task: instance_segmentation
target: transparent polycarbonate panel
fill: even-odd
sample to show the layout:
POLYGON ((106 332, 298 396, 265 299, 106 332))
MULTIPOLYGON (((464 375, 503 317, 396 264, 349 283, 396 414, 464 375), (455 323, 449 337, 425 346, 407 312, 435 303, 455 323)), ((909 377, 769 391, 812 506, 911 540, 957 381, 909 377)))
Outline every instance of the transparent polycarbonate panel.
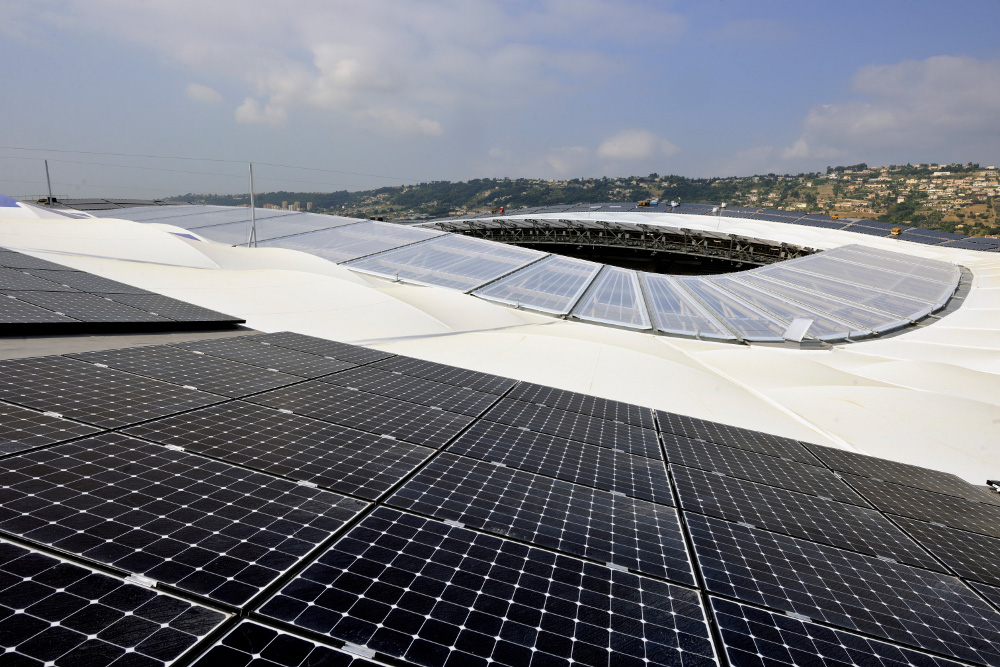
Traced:
POLYGON ((444 232, 423 228, 370 221, 366 221, 334 228, 275 240, 259 242, 260 246, 288 248, 310 253, 338 263, 347 261, 442 235, 444 232))
POLYGON ((251 225, 250 220, 230 223, 223 225, 206 227, 189 231, 212 241, 232 246, 246 245, 248 241, 251 225))
MULTIPOLYGON (((228 207, 222 210, 181 216, 162 220, 152 220, 148 222, 162 222, 182 227, 191 230, 200 230, 207 227, 223 225, 235 222, 251 221, 251 213, 249 207, 228 207)), ((257 221, 295 215, 295 213, 273 209, 258 209, 254 210, 257 221)))
POLYGON ((809 336, 824 340, 840 340, 851 337, 860 337, 870 333, 869 331, 836 319, 820 311, 810 309, 791 300, 781 298, 739 282, 730 276, 717 276, 706 279, 738 298, 761 310, 789 323, 796 319, 807 319, 813 321, 808 330, 809 336))
POLYGON ((722 291, 701 277, 681 277, 677 279, 684 289, 690 292, 720 320, 744 339, 750 341, 765 341, 778 342, 783 341, 783 336, 789 322, 783 322, 759 312, 744 302, 722 291))
POLYGON ((636 272, 612 267, 605 267, 574 310, 573 315, 579 319, 623 326, 640 329, 651 329, 650 321, 640 288, 636 272))
POLYGON ((175 206, 149 206, 122 208, 116 208, 86 212, 97 217, 122 219, 136 221, 156 220, 162 218, 172 217, 194 213, 203 212, 209 208, 218 209, 223 207, 209 207, 201 205, 179 205, 175 206))
POLYGON ((914 313, 921 313, 921 317, 931 311, 932 306, 925 302, 859 285, 802 272, 782 265, 771 265, 752 272, 799 288, 833 296, 872 309, 900 317, 910 318, 914 313))
POLYGON ((796 260, 794 267, 797 270, 863 285, 872 289, 896 293, 931 304, 942 304, 948 299, 954 290, 954 286, 921 279, 916 277, 845 261, 817 254, 796 260))
POLYGON ((847 261, 897 273, 914 276, 919 278, 949 285, 957 284, 961 275, 960 269, 956 266, 939 261, 936 266, 912 262, 909 256, 896 253, 892 258, 866 252, 858 246, 851 246, 828 251, 824 254, 840 260, 847 261))
POLYGON ((396 249, 348 263, 350 268, 392 278, 467 291, 546 256, 543 252, 453 234, 449 234, 415 246, 396 249))
POLYGON ((341 226, 359 223, 360 219, 308 213, 297 213, 293 215, 257 220, 257 242, 308 233, 341 226))
MULTIPOLYGON (((838 252, 846 252, 859 253, 873 257, 877 257, 893 261, 923 266, 932 269, 949 272, 949 276, 955 273, 960 273, 959 268, 953 264, 946 262, 872 247, 855 244, 834 249, 838 252)), ((937 232, 928 232, 932 235, 937 232)), ((948 234, 942 232, 936 234, 948 234)))
POLYGON ((707 312, 688 295, 677 287, 672 278, 657 274, 644 273, 642 277, 646 287, 646 294, 650 302, 652 320, 657 330, 669 333, 696 334, 705 337, 734 340, 735 336, 715 322, 707 312))
POLYGON ((732 276, 736 280, 773 294, 780 298, 799 302, 808 308, 830 315, 838 319, 872 331, 883 331, 887 327, 893 328, 908 323, 909 319, 902 319, 898 316, 868 309, 834 297, 829 294, 815 292, 772 280, 754 271, 749 271, 732 276))
POLYGON ((601 264, 560 256, 551 256, 473 292, 477 296, 490 300, 560 315, 568 313, 600 268, 601 264))

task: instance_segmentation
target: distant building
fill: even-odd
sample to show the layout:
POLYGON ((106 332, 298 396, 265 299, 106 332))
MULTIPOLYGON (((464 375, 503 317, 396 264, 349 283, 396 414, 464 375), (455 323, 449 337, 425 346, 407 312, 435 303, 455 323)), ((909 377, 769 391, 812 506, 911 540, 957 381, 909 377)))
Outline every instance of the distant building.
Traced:
POLYGON ((311 211, 313 207, 313 203, 311 202, 307 202, 306 207, 306 211, 311 211))

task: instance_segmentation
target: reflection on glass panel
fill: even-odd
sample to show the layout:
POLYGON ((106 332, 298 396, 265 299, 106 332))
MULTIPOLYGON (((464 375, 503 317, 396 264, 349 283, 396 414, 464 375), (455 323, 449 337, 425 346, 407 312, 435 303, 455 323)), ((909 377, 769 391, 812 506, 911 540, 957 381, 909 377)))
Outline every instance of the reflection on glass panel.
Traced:
MULTIPOLYGON (((856 244, 840 247, 826 253, 833 252, 835 257, 844 254, 864 255, 870 258, 878 258, 896 263, 903 263, 909 265, 916 265, 944 273, 948 278, 939 281, 947 282, 958 277, 960 270, 958 266, 947 262, 931 259, 856 244)), ((928 230, 920 230, 924 232, 935 233, 928 230)))
POLYGON ((561 315, 568 313, 600 268, 600 264, 567 257, 552 256, 518 271, 474 292, 478 296, 491 300, 561 315))
POLYGON ((546 256, 543 252, 453 234, 449 234, 428 242, 379 254, 349 263, 350 268, 403 280, 467 291, 546 256))
POLYGON ((642 329, 650 328, 649 317, 640 291, 637 274, 633 271, 606 266, 572 314, 581 319, 642 329))
POLYGON ((370 221, 364 221, 335 228, 279 239, 259 242, 260 246, 288 248, 310 253, 338 263, 346 261, 436 237, 441 236, 444 232, 427 229, 370 221))
POLYGON ((715 322, 707 312, 676 285, 673 278, 663 275, 644 273, 642 276, 650 302, 652 319, 657 330, 670 333, 695 334, 706 337, 735 340, 735 336, 715 322))
POLYGON ((718 318, 726 322, 728 326, 744 339, 750 341, 782 341, 784 332, 789 324, 763 314, 757 311, 744 302, 723 292, 701 277, 679 277, 678 282, 691 293, 718 318))
POLYGON ((840 260, 820 254, 809 256, 795 262, 794 268, 800 271, 859 284, 871 289, 891 292, 923 301, 930 304, 936 304, 945 302, 954 290, 954 286, 921 279, 914 276, 884 270, 840 260))

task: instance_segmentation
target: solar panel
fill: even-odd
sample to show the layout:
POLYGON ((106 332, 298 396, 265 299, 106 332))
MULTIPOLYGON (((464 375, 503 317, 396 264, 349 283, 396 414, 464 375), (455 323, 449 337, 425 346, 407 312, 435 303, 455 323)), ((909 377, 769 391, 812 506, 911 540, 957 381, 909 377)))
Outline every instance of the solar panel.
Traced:
POLYGON ((158 294, 108 294, 104 297, 119 303, 177 321, 190 322, 241 322, 244 320, 215 311, 182 301, 158 294))
POLYGON ((365 364, 395 356, 390 353, 300 334, 292 332, 278 332, 252 336, 259 342, 327 357, 357 364, 365 364))
POLYGON ((662 459, 656 432, 622 423, 509 399, 501 399, 483 418, 487 420, 558 436, 657 459, 662 459))
POLYGON ((771 667, 809 665, 815 667, 843 667, 851 665, 863 665, 871 667, 958 667, 961 663, 849 632, 711 596, 711 604, 730 663, 733 667, 766 666, 771 667))
POLYGON ((17 269, 7 268, 0 267, 0 290, 5 292, 12 291, 76 291, 72 289, 51 281, 40 278, 17 269))
POLYGON ((972 584, 973 588, 981 593, 981 595, 994 604, 998 608, 1000 608, 1000 587, 989 586, 984 584, 972 584))
POLYGON ((696 440, 700 440, 806 463, 817 464, 817 459, 797 440, 673 413, 657 410, 655 412, 661 432, 673 434, 696 440))
POLYGON ((824 468, 742 450, 665 434, 664 441, 668 461, 751 481, 762 482, 772 486, 790 489, 866 507, 867 503, 834 473, 824 468))
POLYGON ((194 667, 241 667, 252 664, 256 667, 353 667, 377 667, 377 663, 281 630, 271 628, 249 620, 244 620, 210 648, 200 659, 193 663, 194 667))
POLYGON ((149 291, 89 273, 80 271, 62 270, 26 269, 25 272, 35 276, 76 290, 93 293, 149 294, 149 291))
POLYGON ((1000 538, 1000 506, 978 502, 941 494, 930 492, 879 480, 847 475, 845 479, 878 509, 890 513, 943 524, 948 526, 1000 538))
POLYGON ((693 585, 694 579, 684 545, 677 513, 674 509, 497 465, 443 452, 385 502, 398 508, 483 530, 642 573, 693 585))
POLYGON ((613 657, 616 665, 713 664, 714 653, 699 596, 693 590, 385 508, 379 508, 259 609, 260 614, 421 665, 481 665, 487 660, 504 665, 567 664, 568 657, 583 665, 607 664, 613 657))
POLYGON ((708 591, 792 613, 805 619, 818 621, 962 659, 989 664, 1000 660, 1000 613, 988 606, 957 578, 836 548, 686 512, 685 517, 708 591))
POLYGON ((128 428, 125 433, 263 472, 309 482, 322 487, 372 500, 377 499, 433 453, 431 449, 243 402, 234 401, 128 428))
POLYGON ((0 361, 0 399, 44 412, 53 412, 64 417, 106 428, 115 428, 200 407, 222 401, 222 397, 110 369, 99 368, 77 360, 57 356, 0 361))
POLYGON ((369 367, 360 367, 320 378, 324 382, 344 387, 353 388, 426 406, 436 406, 449 411, 478 417, 498 399, 496 395, 465 388, 369 367))
POLYGON ((121 370, 229 397, 239 397, 302 381, 299 377, 195 353, 165 345, 71 354, 66 356, 94 364, 101 364, 121 370))
POLYGON ((627 423, 649 429, 656 429, 651 409, 617 401, 525 382, 521 382, 508 394, 507 398, 589 415, 603 419, 627 423))
POLYGON ((7 293, 21 300, 83 322, 94 323, 174 323, 170 320, 93 294, 81 292, 31 291, 12 291, 7 293))
POLYGON ((282 388, 248 398, 251 402, 347 426, 371 433, 393 437, 413 443, 437 448, 446 444, 471 422, 472 418, 432 407, 428 407, 337 386, 315 380, 282 388))
POLYGON ((70 268, 47 260, 41 259, 22 253, 5 249, 0 249, 0 267, 19 269, 38 269, 61 270, 72 270, 70 268))
POLYGON ((516 384, 516 380, 414 358, 398 356, 384 359, 373 363, 372 367, 467 388, 478 391, 500 395, 504 393, 516 384))
POLYGON ((448 447, 448 451, 487 461, 494 461, 510 467, 629 496, 673 506, 672 492, 662 461, 509 426, 479 420, 448 447))
POLYGON ((940 571, 945 570, 890 521, 874 510, 745 481, 737 480, 682 466, 672 466, 671 471, 684 509, 846 549, 940 571))
POLYGON ((949 528, 941 524, 924 522, 902 517, 893 517, 895 521, 918 542, 960 576, 977 581, 1000 585, 1000 539, 960 530, 949 528))
POLYGON ((0 539, 0 644, 7 651, 0 653, 0 663, 7 665, 126 665, 144 666, 167 665, 183 655, 189 648, 220 625, 227 617, 223 613, 86 568, 0 539))
POLYGON ((0 402, 0 455, 10 454, 33 448, 73 439, 98 432, 100 429, 63 418, 6 403, 0 402))
POLYGON ((354 367, 352 363, 271 345, 265 345, 257 341, 255 336, 218 339, 174 344, 174 347, 197 352, 305 378, 313 378, 354 367))
POLYGON ((834 470, 871 478, 878 478, 909 486, 983 502, 991 502, 1000 505, 1000 494, 995 500, 983 495, 979 489, 953 474, 840 449, 809 444, 808 448, 826 465, 834 470))
POLYGON ((215 601, 236 605, 244 604, 366 507, 367 503, 113 433, 0 459, 0 530, 131 573, 135 573, 215 601))
MULTIPOLYGON (((0 294, 0 323, 11 326, 16 325, 43 324, 79 325, 80 321, 17 299, 13 294, 0 294)), ((5 331, 17 332, 5 328, 5 331)))

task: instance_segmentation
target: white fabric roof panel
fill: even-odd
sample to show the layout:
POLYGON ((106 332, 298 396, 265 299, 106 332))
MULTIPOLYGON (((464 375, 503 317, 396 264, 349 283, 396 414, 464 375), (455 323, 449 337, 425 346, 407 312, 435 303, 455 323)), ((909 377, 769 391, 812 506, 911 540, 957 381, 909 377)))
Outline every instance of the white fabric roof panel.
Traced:
POLYGON ((594 282, 572 313, 574 317, 584 320, 639 329, 650 329, 651 325, 640 287, 636 272, 618 268, 606 266, 594 282))
POLYGON ((340 263, 443 235, 443 232, 421 228, 370 221, 363 221, 357 223, 282 239, 260 242, 260 246, 288 248, 314 254, 336 263, 340 263))
POLYGON ((641 277, 645 285, 645 292, 649 300, 653 322, 656 329, 662 332, 689 335, 726 340, 736 340, 736 336, 727 330, 702 306, 689 295, 677 286, 674 278, 658 274, 643 273, 641 277))
POLYGON ((678 282, 697 299, 743 339, 748 341, 763 342, 782 342, 788 323, 769 316, 721 290, 701 277, 679 277, 678 282))
POLYGON ((395 249, 348 263, 349 268, 386 277, 449 288, 461 291, 468 291, 545 257, 547 253, 453 234, 449 234, 417 245, 395 249))
POLYGON ((559 315, 568 314, 603 265, 577 259, 553 255, 473 292, 477 296, 493 301, 559 315))

